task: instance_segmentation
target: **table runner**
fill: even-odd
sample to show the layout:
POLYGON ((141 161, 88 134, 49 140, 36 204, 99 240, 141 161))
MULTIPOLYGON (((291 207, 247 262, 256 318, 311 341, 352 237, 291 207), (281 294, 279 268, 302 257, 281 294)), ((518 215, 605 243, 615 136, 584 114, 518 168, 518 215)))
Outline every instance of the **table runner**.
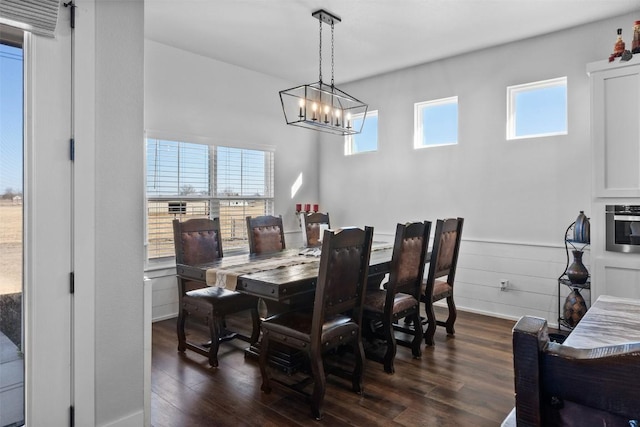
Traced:
POLYGON ((227 266, 223 269, 212 268, 206 270, 206 282, 208 286, 216 286, 232 290, 236 290, 237 279, 240 275, 271 270, 278 268, 310 263, 319 263, 319 257, 313 257, 301 255, 295 255, 290 257, 276 258, 271 258, 262 260, 244 261, 236 265, 231 265, 227 266))

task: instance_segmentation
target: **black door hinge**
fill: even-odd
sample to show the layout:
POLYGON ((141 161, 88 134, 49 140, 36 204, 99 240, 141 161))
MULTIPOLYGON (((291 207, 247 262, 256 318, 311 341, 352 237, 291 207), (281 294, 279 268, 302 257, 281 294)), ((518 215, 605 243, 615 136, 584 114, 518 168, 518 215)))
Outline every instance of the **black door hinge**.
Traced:
POLYGON ((71 7, 70 12, 70 26, 73 30, 75 27, 75 9, 77 6, 72 2, 74 1, 70 1, 66 3, 63 3, 65 7, 71 7))
POLYGON ((69 425, 70 427, 74 427, 75 423, 75 419, 74 406, 70 406, 69 411, 69 425))
POLYGON ((74 294, 75 290, 75 277, 74 272, 70 272, 70 278, 69 276, 70 284, 69 282, 70 288, 70 294, 74 294))
POLYGON ((69 141, 69 152, 70 160, 73 161, 75 160, 75 142, 74 138, 71 138, 69 141))

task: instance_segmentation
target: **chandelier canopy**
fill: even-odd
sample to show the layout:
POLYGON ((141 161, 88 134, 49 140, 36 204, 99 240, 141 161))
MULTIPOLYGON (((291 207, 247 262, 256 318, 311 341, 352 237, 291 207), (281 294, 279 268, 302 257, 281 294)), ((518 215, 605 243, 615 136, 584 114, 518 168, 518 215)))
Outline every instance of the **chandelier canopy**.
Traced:
POLYGON ((339 135, 351 135, 360 133, 364 124, 368 106, 335 86, 334 81, 334 24, 341 22, 340 18, 323 10, 318 10, 311 15, 319 21, 319 81, 302 85, 285 90, 279 92, 283 110, 287 124, 339 135), (322 29, 323 23, 331 25, 331 83, 327 84, 322 81, 322 29), (358 120, 354 120, 357 116, 358 120))

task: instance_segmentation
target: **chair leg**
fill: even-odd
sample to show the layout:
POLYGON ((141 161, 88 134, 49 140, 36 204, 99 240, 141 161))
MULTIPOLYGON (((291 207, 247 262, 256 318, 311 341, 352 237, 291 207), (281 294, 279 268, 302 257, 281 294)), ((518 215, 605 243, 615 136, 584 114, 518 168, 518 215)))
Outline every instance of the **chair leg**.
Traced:
POLYGON ((217 355, 219 350, 221 329, 223 324, 223 318, 215 317, 212 312, 209 317, 209 324, 211 339, 211 345, 208 354, 209 362, 212 367, 218 367, 218 360, 217 355))
POLYGON ((451 335, 455 335, 454 324, 457 317, 457 312, 453 298, 453 296, 451 296, 446 298, 447 302, 449 313, 448 317, 445 323, 447 334, 451 335))
POLYGON ((429 303, 425 303, 425 309, 427 317, 427 328, 424 334, 425 344, 428 346, 434 346, 434 337, 436 329, 436 322, 435 313, 433 307, 433 305, 429 303))
POLYGON ((260 317, 258 312, 257 307, 251 309, 252 325, 252 333, 250 339, 250 344, 254 344, 257 343, 260 335, 260 317))
POLYGON ((386 352, 383 359, 384 367, 384 371, 391 374, 395 372, 394 365, 394 360, 396 353, 397 349, 397 345, 393 328, 393 321, 389 319, 385 319, 383 323, 383 330, 386 343, 386 352))
POLYGON ((359 394, 363 394, 364 391, 363 386, 363 377, 365 361, 365 354, 361 338, 357 340, 354 342, 353 347, 355 358, 355 365, 352 380, 352 387, 353 391, 359 394))
POLYGON ((324 364, 322 356, 321 349, 311 349, 310 362, 312 374, 314 382, 313 392, 311 396, 311 406, 312 416, 317 420, 321 420, 323 415, 322 410, 323 402, 326 389, 326 376, 324 370, 324 364))
POLYGON ((423 335, 423 333, 420 318, 419 307, 416 307, 415 312, 409 317, 412 317, 414 326, 414 337, 412 341, 412 354, 415 359, 419 359, 421 356, 421 346, 423 335))
POLYGON ((268 368, 269 337, 269 332, 263 332, 262 340, 260 347, 260 356, 259 361, 260 369, 262 377, 262 382, 261 389, 265 394, 269 394, 271 390, 268 368))
POLYGON ((184 353, 186 350, 186 340, 185 327, 187 312, 183 307, 180 307, 179 312, 177 323, 176 325, 177 327, 178 347, 178 351, 184 353))

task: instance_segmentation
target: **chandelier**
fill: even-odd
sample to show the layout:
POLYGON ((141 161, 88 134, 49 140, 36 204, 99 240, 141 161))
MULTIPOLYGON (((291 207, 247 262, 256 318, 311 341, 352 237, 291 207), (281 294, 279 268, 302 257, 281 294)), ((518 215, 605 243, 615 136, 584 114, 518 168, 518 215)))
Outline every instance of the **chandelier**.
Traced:
POLYGON ((284 90, 279 92, 283 110, 287 124, 339 135, 351 135, 360 133, 364 124, 368 106, 335 86, 334 81, 334 24, 341 22, 340 18, 324 10, 318 10, 311 15, 319 21, 319 81, 284 90), (331 25, 331 84, 323 83, 322 70, 322 31, 323 23, 331 25))

